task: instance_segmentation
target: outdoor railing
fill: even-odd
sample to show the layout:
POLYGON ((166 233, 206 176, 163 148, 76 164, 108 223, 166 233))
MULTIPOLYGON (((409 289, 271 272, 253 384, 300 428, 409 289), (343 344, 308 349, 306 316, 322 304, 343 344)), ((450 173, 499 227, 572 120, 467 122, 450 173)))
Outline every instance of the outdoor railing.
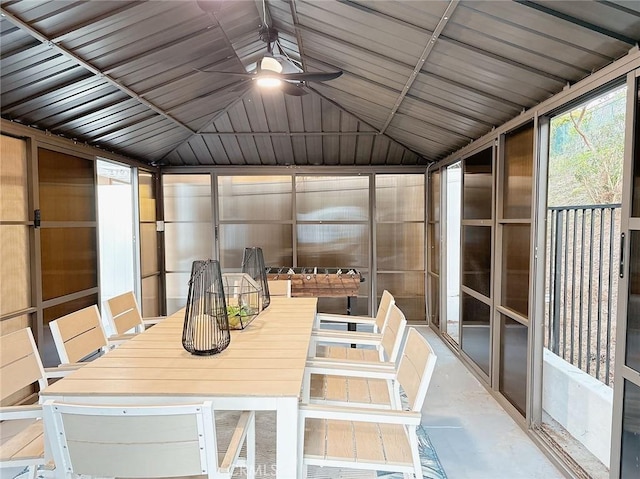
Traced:
POLYGON ((617 294, 617 266, 619 262, 618 242, 620 226, 620 204, 549 207, 548 213, 546 293, 549 300, 546 315, 546 325, 545 346, 562 358, 608 385, 612 382, 615 341, 615 325, 617 294))

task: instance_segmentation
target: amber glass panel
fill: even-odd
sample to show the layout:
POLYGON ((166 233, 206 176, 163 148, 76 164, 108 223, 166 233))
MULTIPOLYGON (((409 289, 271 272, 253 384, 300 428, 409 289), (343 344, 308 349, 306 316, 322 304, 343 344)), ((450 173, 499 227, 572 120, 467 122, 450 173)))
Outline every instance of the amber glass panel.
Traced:
POLYGON ((219 196, 219 211, 221 220, 243 220, 247 221, 258 220, 292 220, 292 176, 222 176, 218 178, 219 196))
POLYGON ((31 288, 29 244, 29 227, 20 225, 0 225, 0 316, 31 307, 31 298, 30 294, 31 288))
POLYGON ((164 207, 165 221, 212 222, 211 205, 211 194, 210 175, 192 175, 184 174, 182 175, 163 175, 162 179, 163 183, 164 207))
POLYGON ((355 268, 362 267, 368 267, 368 243, 367 225, 361 224, 297 224, 298 256, 298 266, 308 267, 355 268))
POLYGON ((0 173, 0 221, 29 221, 27 190, 28 186, 27 179, 26 141, 14 138, 4 135, 0 135, 0 156, 1 160, 0 173))
POLYGON ((440 322, 440 314, 439 291, 439 277, 429 275, 430 287, 430 306, 429 310, 430 314, 430 322, 439 328, 440 322))
POLYGON ((508 219, 529 219, 531 214, 533 176, 533 158, 534 136, 533 123, 505 135, 504 174, 504 201, 503 218, 508 219))
POLYGON ((155 223, 140 223, 141 249, 141 272, 143 277, 153 273, 158 272, 159 268, 158 263, 158 248, 156 227, 155 223))
POLYGON ((424 270, 424 223, 379 223, 377 226, 377 258, 379 270, 393 270, 397 271, 408 270, 424 270))
POLYGON ((503 256, 502 277, 502 304, 528 318, 529 290, 530 241, 530 225, 505 224, 503 228, 503 245, 502 252, 503 256))
POLYGON ((640 80, 636 80, 636 99, 635 122, 634 130, 633 165, 632 192, 632 217, 640 217, 640 80))
POLYGON ((296 204, 298 221, 367 221, 369 205, 369 178, 365 176, 349 177, 302 177, 296 177, 296 204))
POLYGON ((625 379, 624 384, 623 416, 622 421, 621 464, 620 479, 637 479, 640 475, 640 461, 639 457, 640 445, 640 387, 625 379))
POLYGON ((90 227, 86 228, 42 228, 41 235, 42 281, 43 299, 47 300, 91 288, 97 287, 97 253, 96 228, 90 227))
POLYGON ((430 197, 429 206, 429 221, 433 221, 438 222, 440 213, 440 170, 430 173, 430 192, 429 199, 430 197))
POLYGON ((156 222, 156 193, 155 176, 150 173, 139 171, 138 176, 139 202, 139 222, 156 222))
POLYGON ((463 190, 463 219, 491 219, 493 210, 492 197, 493 182, 492 167, 493 148, 487 148, 463 160, 464 189, 463 190))
POLYGON ((220 228, 220 244, 221 268, 225 269, 241 271, 244 248, 257 246, 262 248, 265 261, 265 265, 273 267, 293 266, 292 231, 292 225, 288 224, 222 224, 220 228))
POLYGON ((461 320, 462 322, 462 332, 461 345, 463 350, 481 369, 485 374, 489 375, 490 367, 490 349, 491 345, 490 338, 490 306, 478 300, 466 293, 462 292, 461 304, 462 308, 461 320))
POLYGON ((45 149, 38 148, 38 164, 40 207, 42 221, 96 221, 96 203, 94 169, 94 162, 89 160, 45 149))
POLYGON ((424 221, 424 175, 414 174, 409 175, 376 175, 376 215, 377 221, 392 221, 396 222, 409 221, 424 221))
POLYGON ((524 416, 526 407, 527 375, 528 327, 501 314, 501 347, 500 375, 499 379, 500 383, 500 390, 503 394, 516 408, 524 416))
POLYGON ((426 308, 424 294, 424 274, 420 272, 405 272, 401 273, 378 273, 377 280, 378 296, 386 289, 391 292, 394 296, 396 303, 403 312, 408 320, 426 321, 426 308))
POLYGON ((71 313, 92 305, 98 304, 98 294, 93 294, 84 297, 47 308, 43 309, 44 324, 48 324, 49 322, 71 313))
POLYGON ((629 293, 627 311, 626 358, 626 365, 640 373, 640 231, 630 231, 630 243, 629 260, 630 264, 629 273, 629 293))
POLYGON ((491 270, 491 227, 487 226, 463 226, 463 261, 462 284, 490 298, 491 270))
POLYGON ((431 256, 430 269, 433 273, 438 274, 440 267, 440 230, 439 223, 432 223, 428 225, 428 229, 430 237, 430 242, 431 256))
POLYGON ((159 288, 158 276, 150 276, 142 279, 141 283, 142 297, 142 305, 141 305, 143 317, 153 317, 159 315, 159 301, 158 286, 159 288))

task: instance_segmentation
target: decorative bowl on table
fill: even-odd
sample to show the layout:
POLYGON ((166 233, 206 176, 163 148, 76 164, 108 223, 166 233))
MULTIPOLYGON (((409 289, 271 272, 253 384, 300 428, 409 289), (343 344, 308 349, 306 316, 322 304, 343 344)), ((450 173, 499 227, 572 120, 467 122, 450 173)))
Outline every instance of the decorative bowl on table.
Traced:
POLYGON ((255 281, 252 277, 245 273, 223 273, 222 278, 225 296, 229 328, 237 330, 246 328, 250 323, 262 310, 262 294, 260 284, 255 281))

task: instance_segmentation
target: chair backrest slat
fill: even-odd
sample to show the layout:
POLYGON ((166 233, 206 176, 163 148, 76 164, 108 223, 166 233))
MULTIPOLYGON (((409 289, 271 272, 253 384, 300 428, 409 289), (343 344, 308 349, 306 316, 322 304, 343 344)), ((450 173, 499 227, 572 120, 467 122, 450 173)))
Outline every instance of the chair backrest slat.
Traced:
POLYGON ((389 315, 391 311, 391 307, 395 304, 395 300, 391 294, 386 290, 384 290, 382 295, 376 316, 376 325, 378 332, 383 332, 386 323, 389 315))
POLYGON ((96 305, 91 306, 69 314, 49 323, 56 348, 63 364, 68 363, 74 363, 99 350, 107 346, 107 341, 101 323, 100 314, 96 305))
POLYGON ((399 352, 406 324, 406 320, 401 310, 395 304, 390 307, 389 318, 382 334, 381 343, 385 357, 380 359, 390 362, 395 362, 399 352))
POLYGON ((0 399, 4 399, 38 381, 40 390, 46 386, 43 367, 35 343, 32 333, 28 327, 0 337, 0 399))
POLYGON ((406 394, 410 406, 413 411, 421 411, 428 387, 434 370, 437 357, 427 340, 414 328, 410 328, 407 337, 402 357, 400 360, 397 379, 406 394))
POLYGON ((107 301, 107 306, 109 310, 111 325, 116 334, 124 334, 132 329, 142 325, 143 323, 142 317, 133 292, 130 291, 114 297, 107 301))
POLYGON ((76 474, 96 476, 141 478, 186 476, 208 474, 212 478, 217 469, 217 447, 215 437, 215 424, 211 402, 193 405, 149 406, 127 407, 61 404, 50 401, 45 404, 45 421, 50 421, 57 433, 54 437, 59 441, 57 452, 62 454, 63 470, 69 470, 76 474))

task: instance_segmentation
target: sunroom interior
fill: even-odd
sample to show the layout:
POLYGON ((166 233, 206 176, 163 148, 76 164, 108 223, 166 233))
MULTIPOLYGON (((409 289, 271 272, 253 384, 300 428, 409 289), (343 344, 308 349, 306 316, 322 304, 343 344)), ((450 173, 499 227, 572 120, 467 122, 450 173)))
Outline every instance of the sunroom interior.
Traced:
POLYGON ((638 2, 427 1, 199 0, 78 2, 3 0, 0 9, 1 87, 0 234, 0 334, 31 327, 46 367, 59 364, 48 323, 94 303, 104 313, 106 299, 134 290, 144 316, 171 315, 185 306, 192 261, 213 258, 225 271, 239 272, 244 248, 261 247, 270 270, 315 275, 329 269, 358 272, 363 277, 357 297, 320 297, 317 311, 373 316, 384 290, 390 291, 412 326, 427 326, 430 340, 442 342, 566 477, 631 478, 640 475, 640 10, 638 2), (281 86, 265 90, 258 82, 264 58, 277 59, 281 86))

